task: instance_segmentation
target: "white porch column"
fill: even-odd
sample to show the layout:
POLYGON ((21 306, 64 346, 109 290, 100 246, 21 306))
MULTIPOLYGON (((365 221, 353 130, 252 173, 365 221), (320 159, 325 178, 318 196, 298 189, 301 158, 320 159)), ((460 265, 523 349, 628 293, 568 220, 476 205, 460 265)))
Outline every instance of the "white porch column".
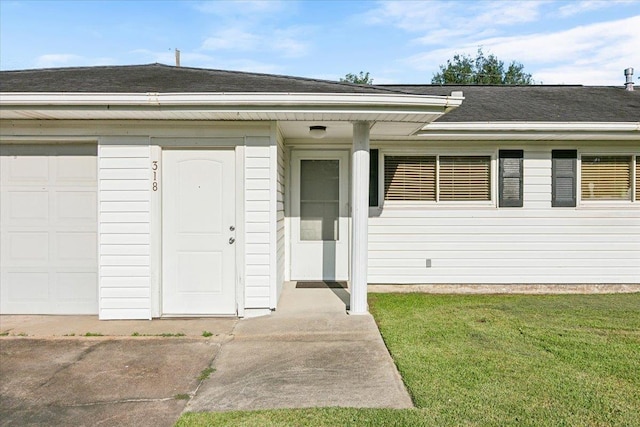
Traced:
POLYGON ((351 208, 352 223, 351 230, 351 260, 350 267, 351 275, 350 314, 366 314, 368 310, 367 299, 368 238, 369 190, 369 165, 370 161, 369 140, 370 123, 362 121, 353 123, 353 148, 351 169, 352 173, 351 208))

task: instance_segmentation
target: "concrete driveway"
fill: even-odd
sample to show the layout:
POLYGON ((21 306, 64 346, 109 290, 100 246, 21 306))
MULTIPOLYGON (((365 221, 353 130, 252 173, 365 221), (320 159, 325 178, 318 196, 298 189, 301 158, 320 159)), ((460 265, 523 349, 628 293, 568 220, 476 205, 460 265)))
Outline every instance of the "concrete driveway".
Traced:
POLYGON ((171 426, 179 416, 189 397, 193 395, 201 382, 198 378, 202 371, 210 365, 217 354, 222 343, 207 339, 169 338, 88 338, 60 339, 0 338, 0 426, 97 426, 106 425, 171 426))
POLYGON ((100 321, 94 316, 20 316, 2 315, 0 319, 0 330, 4 336, 0 337, 0 426, 107 426, 125 425, 148 426, 172 426, 188 402, 202 382, 198 377, 213 361, 223 344, 232 339, 232 332, 239 320, 232 318, 179 319, 144 321, 100 321))

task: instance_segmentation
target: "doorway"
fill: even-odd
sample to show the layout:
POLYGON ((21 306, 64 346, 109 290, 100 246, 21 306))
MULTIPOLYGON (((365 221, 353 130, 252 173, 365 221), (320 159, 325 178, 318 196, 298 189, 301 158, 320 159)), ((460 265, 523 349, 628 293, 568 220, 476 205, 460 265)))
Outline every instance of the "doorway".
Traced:
POLYGON ((348 167, 349 155, 348 151, 301 151, 292 151, 292 194, 291 221, 292 227, 291 240, 291 280, 348 280, 349 225, 348 218, 348 167))
POLYGON ((163 213, 162 296, 162 311, 164 315, 233 315, 237 313, 236 301, 235 200, 235 154, 233 150, 167 149, 162 154, 164 184, 162 206, 163 213))

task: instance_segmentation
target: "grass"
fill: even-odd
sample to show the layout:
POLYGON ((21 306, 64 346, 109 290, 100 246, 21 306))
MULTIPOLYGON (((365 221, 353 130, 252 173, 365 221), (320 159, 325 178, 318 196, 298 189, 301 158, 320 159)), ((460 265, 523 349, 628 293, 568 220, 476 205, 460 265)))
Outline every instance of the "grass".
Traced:
POLYGON ((187 335, 184 333, 168 333, 148 334, 142 334, 138 332, 134 332, 130 335, 133 337, 162 337, 166 338, 175 337, 183 337, 187 335))
POLYGON ((211 367, 207 367, 201 372, 197 379, 200 381, 203 381, 209 378, 211 374, 212 373, 216 370, 215 369, 211 367))
POLYGON ((398 295, 378 294, 371 297, 372 312, 416 406, 436 425, 546 425, 550 426, 567 425, 640 425, 640 418, 637 404, 640 400, 640 294, 536 296, 440 296, 414 294, 398 295))
POLYGON ((184 414, 177 426, 294 426, 299 425, 322 426, 505 426, 623 426, 640 425, 640 413, 637 408, 640 400, 640 294, 527 296, 464 296, 409 294, 375 294, 368 297, 371 311, 416 406, 410 410, 338 408, 318 408, 291 410, 241 411, 220 413, 184 414))

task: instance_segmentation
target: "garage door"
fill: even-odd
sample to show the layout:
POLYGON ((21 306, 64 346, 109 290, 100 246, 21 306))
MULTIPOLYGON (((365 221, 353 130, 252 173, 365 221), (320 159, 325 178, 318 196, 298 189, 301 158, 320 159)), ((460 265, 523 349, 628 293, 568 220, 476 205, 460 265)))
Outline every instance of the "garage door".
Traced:
POLYGON ((72 145, 66 144, 26 145, 0 145, 0 312, 4 314, 96 314, 98 310, 97 261, 97 166, 95 145, 72 145))

